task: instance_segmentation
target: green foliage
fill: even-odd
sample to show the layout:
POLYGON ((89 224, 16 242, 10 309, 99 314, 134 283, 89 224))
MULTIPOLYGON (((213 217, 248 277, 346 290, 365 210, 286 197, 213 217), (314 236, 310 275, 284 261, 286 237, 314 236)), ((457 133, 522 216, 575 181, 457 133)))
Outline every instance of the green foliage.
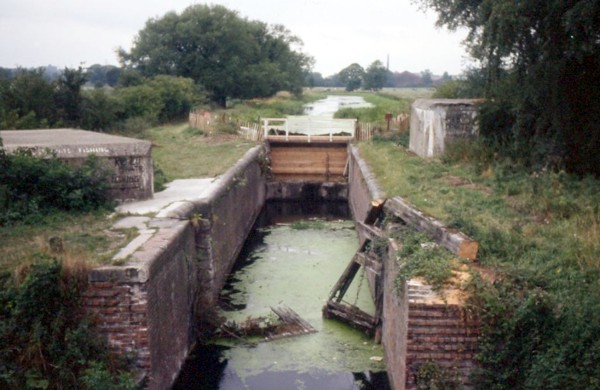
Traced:
POLYGON ((158 117, 163 105, 159 91, 146 84, 122 88, 115 90, 115 97, 118 103, 118 116, 126 119, 133 118, 144 118, 150 124, 157 121, 158 117))
POLYGON ((153 162, 153 168, 154 188, 154 192, 158 192, 162 191, 166 188, 166 184, 168 181, 167 177, 164 172, 159 166, 157 162, 153 162))
MULTIPOLYGON (((474 168, 477 174, 481 174, 493 164, 494 160, 493 150, 486 144, 479 140, 458 139, 446 145, 443 156, 440 159, 446 164, 471 164, 474 168)), ((408 145, 403 146, 408 147, 408 145)))
POLYGON ((365 73, 365 70, 358 63, 354 63, 341 70, 338 74, 338 78, 341 83, 345 86, 346 91, 353 91, 360 88, 362 84, 365 73))
POLYGON ((372 63, 366 70, 363 77, 363 87, 364 89, 377 91, 382 89, 386 83, 389 76, 389 72, 386 68, 381 62, 382 61, 377 60, 372 63))
POLYGON ((448 251, 434 243, 424 233, 420 233, 412 229, 404 228, 394 233, 394 237, 403 245, 398 254, 398 261, 402 264, 402 268, 398 275, 405 280, 418 276, 424 278, 426 282, 430 283, 434 289, 440 290, 443 286, 452 276, 452 267, 450 262, 453 257, 448 251))
POLYGON ((65 68, 57 80, 50 82, 45 79, 42 70, 20 70, 12 80, 0 80, 0 129, 18 129, 51 128, 69 126, 101 131, 122 130, 126 133, 136 134, 158 122, 165 122, 184 118, 192 107, 205 98, 192 79, 162 75, 147 80, 137 73, 138 78, 132 77, 128 84, 112 90, 111 88, 87 90, 83 91, 82 87, 86 80, 86 74, 82 68, 74 69, 65 68))
POLYGON ((0 91, 0 100, 2 107, 0 122, 0 128, 5 129, 39 128, 48 126, 57 120, 54 108, 54 89, 52 84, 44 79, 43 73, 43 69, 33 70, 25 70, 19 69, 14 79, 9 82, 5 82, 4 86, 0 91))
POLYGON ((313 220, 299 220, 292 222, 291 227, 292 229, 296 230, 319 229, 324 229, 328 228, 324 220, 315 219, 313 220))
POLYGON ((461 387, 457 382, 455 375, 449 370, 445 369, 432 361, 427 361, 420 366, 416 374, 415 380, 416 388, 419 390, 451 390, 460 389, 461 387))
MULTIPOLYGON (((96 336, 82 310, 80 301, 81 293, 86 284, 86 274, 64 268, 59 261, 40 255, 38 262, 31 266, 21 283, 0 290, 0 386, 4 388, 28 388, 35 389, 58 388, 99 388, 87 385, 99 383, 98 378, 117 378, 124 365, 109 354, 106 348, 96 336), (90 375, 89 369, 94 369, 94 376, 90 375)), ((130 375, 121 376, 128 388, 133 388, 130 375)))
POLYGON ((82 99, 82 106, 81 119, 80 123, 81 127, 88 130, 105 131, 111 130, 115 126, 117 115, 117 105, 118 103, 114 96, 108 94, 102 89, 95 89, 85 93, 83 93, 82 99))
POLYGON ((89 211, 103 207, 107 207, 109 203, 106 197, 107 181, 106 172, 100 165, 98 160, 92 156, 87 159, 82 166, 76 167, 71 166, 55 157, 50 155, 39 157, 34 156, 31 150, 22 149, 13 154, 7 154, 0 150, 0 184, 0 224, 25 218, 33 218, 40 213, 55 209, 80 212, 89 211))
POLYGON ((477 377, 477 388, 507 389, 520 388, 598 388, 600 381, 600 358, 599 347, 600 322, 596 314, 600 308, 600 243, 600 180, 591 176, 580 178, 562 171, 540 170, 531 172, 509 159, 501 160, 490 158, 493 149, 483 143, 459 145, 451 159, 425 161, 388 142, 375 142, 360 145, 361 151, 388 193, 401 195, 427 213, 443 220, 449 227, 458 229, 479 242, 478 262, 494 275, 494 283, 475 277, 472 288, 473 307, 480 309, 483 331, 479 341, 481 369, 477 377))
POLYGON ((70 126, 75 126, 79 125, 82 108, 81 86, 86 82, 86 76, 80 66, 78 69, 73 69, 65 68, 56 83, 56 87, 54 93, 54 104, 57 114, 60 119, 61 125, 70 126))
POLYGON ((158 122, 164 122, 186 117, 191 109, 198 101, 198 97, 197 88, 192 79, 186 78, 162 75, 158 75, 146 83, 153 89, 159 93, 162 106, 158 113, 158 122))
POLYGON ((521 388, 559 389, 568 388, 597 388, 600 384, 600 374, 598 370, 600 346, 600 322, 596 313, 600 308, 600 297, 598 293, 598 272, 584 273, 570 273, 569 278, 573 285, 568 293, 563 290, 559 295, 552 291, 556 282, 538 274, 526 274, 521 271, 506 274, 492 286, 483 283, 479 286, 478 297, 481 301, 483 324, 479 358, 482 367, 476 378, 476 382, 480 388, 510 389, 521 388))
POLYGON ((219 5, 198 5, 189 6, 180 14, 171 12, 159 18, 149 20, 140 32, 130 52, 121 51, 120 56, 123 61, 146 76, 153 76, 163 74, 188 77, 204 87, 214 102, 225 108, 228 98, 245 98, 271 96, 280 90, 287 90, 297 94, 301 92, 305 72, 311 61, 309 57, 292 49, 292 45, 296 45, 301 42, 282 26, 268 26, 261 22, 248 20, 240 17, 237 13, 219 5))
POLYGON ((93 84, 95 88, 100 88, 106 85, 113 87, 116 86, 118 81, 121 74, 121 69, 115 66, 111 65, 107 65, 93 64, 86 69, 86 77, 89 82, 93 84))
POLYGON ((499 135, 503 142, 495 145, 499 152, 512 157, 519 155, 529 166, 565 168, 570 172, 600 174, 600 159, 596 151, 600 148, 600 134, 597 130, 600 119, 600 79, 596 76, 600 65, 600 41, 597 33, 600 29, 599 7, 597 1, 575 1, 560 0, 545 2, 536 1, 488 0, 472 2, 457 0, 419 0, 422 4, 438 12, 438 25, 445 25, 452 29, 465 26, 470 32, 465 42, 472 56, 482 64, 478 86, 483 88, 484 95, 489 103, 490 120, 480 122, 483 135, 495 142, 499 135))

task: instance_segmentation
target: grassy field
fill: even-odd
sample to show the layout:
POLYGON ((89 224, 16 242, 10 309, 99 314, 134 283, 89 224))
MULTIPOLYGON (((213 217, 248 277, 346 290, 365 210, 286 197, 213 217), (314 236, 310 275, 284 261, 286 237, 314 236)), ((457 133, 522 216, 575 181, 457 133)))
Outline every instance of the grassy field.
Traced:
POLYGON ((153 147, 152 153, 154 162, 162 170, 169 181, 176 179, 210 177, 222 174, 249 150, 255 143, 245 140, 233 135, 219 134, 208 136, 189 127, 186 123, 157 127, 150 129, 146 132, 146 138, 152 141, 153 147))

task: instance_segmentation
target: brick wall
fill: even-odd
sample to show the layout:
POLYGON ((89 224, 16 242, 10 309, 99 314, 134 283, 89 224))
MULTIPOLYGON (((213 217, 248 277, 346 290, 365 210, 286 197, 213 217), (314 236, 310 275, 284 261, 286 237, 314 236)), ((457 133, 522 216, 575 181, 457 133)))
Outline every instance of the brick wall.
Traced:
POLYGON ((469 377, 474 367, 474 359, 477 348, 477 341, 479 333, 479 323, 474 319, 469 318, 465 309, 457 305, 444 304, 416 303, 411 302, 408 306, 408 324, 406 354, 406 389, 415 389, 415 377, 423 364, 427 362, 433 362, 441 368, 446 369, 450 376, 454 378, 466 388, 471 388, 469 377))
POLYGON ((135 356, 135 367, 143 371, 150 370, 150 359, 147 312, 147 294, 143 284, 129 285, 106 281, 107 282, 90 282, 88 287, 83 296, 85 305, 88 311, 93 314, 98 330, 106 339, 111 350, 121 354, 125 353, 135 356))
POLYGON ((146 376, 148 389, 165 389, 172 385, 192 345, 196 340, 198 322, 209 315, 212 303, 224 284, 226 275, 233 265, 264 203, 265 195, 264 177, 259 160, 260 148, 254 148, 222 177, 220 187, 208 198, 190 202, 180 202, 178 206, 158 214, 148 225, 156 229, 155 235, 135 251, 124 265, 97 267, 88 273, 89 286, 83 297, 83 305, 96 320, 98 331, 105 336, 110 348, 117 353, 131 356, 137 369, 146 376))

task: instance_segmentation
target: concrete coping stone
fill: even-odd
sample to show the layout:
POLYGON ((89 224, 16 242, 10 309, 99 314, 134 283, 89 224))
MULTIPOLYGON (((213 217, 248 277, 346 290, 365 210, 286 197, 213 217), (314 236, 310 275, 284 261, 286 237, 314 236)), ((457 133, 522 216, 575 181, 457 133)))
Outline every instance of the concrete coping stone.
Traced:
POLYGON ((360 156, 358 150, 355 146, 350 146, 350 151, 358 165, 366 182, 368 189, 372 199, 385 199, 386 195, 382 189, 379 186, 376 180, 376 176, 374 174, 370 169, 367 164, 360 156))
MULTIPOLYGON (((165 252, 169 250, 171 245, 175 245, 175 238, 182 234, 185 229, 188 228, 188 221, 183 221, 170 219, 151 220, 147 224, 154 229, 149 229, 138 237, 144 236, 145 240, 140 243, 136 243, 135 248, 129 248, 130 252, 124 257, 128 259, 127 264, 121 265, 110 265, 98 267, 89 271, 88 276, 88 282, 143 283, 145 283, 150 277, 154 264, 165 252)), ((135 238, 130 244, 134 247, 135 238)))
POLYGON ((485 99, 418 99, 413 102, 412 106, 416 108, 425 109, 429 109, 438 106, 452 106, 461 105, 468 106, 479 105, 483 103, 485 99))
POLYGON ((256 159, 264 149, 259 145, 250 150, 213 185, 217 187, 203 198, 187 201, 180 201, 172 203, 158 213, 155 218, 140 216, 130 216, 114 224, 122 227, 142 227, 141 234, 117 254, 116 260, 127 259, 125 265, 113 265, 99 267, 91 270, 88 275, 88 281, 93 282, 144 283, 149 279, 156 262, 169 247, 174 244, 175 239, 189 226, 189 218, 195 213, 200 213, 205 217, 209 217, 212 202, 223 194, 231 183, 235 182, 237 176, 243 174, 246 166, 256 159))
POLYGON ((150 141, 75 129, 39 129, 37 130, 4 130, 0 131, 4 149, 10 154, 20 148, 27 148, 32 149, 38 154, 43 154, 46 149, 53 151, 59 158, 85 158, 92 154, 101 157, 132 156, 149 156, 152 145, 150 141))

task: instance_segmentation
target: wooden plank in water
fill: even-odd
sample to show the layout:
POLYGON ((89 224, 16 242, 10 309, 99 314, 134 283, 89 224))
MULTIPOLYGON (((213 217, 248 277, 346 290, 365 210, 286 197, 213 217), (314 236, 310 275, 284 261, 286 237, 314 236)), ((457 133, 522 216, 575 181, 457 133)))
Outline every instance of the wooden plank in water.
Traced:
POLYGON ((289 337, 307 334, 316 333, 317 331, 312 325, 303 319, 292 309, 286 306, 278 307, 277 308, 271 307, 271 309, 285 325, 282 327, 281 331, 266 338, 269 341, 289 337))
POLYGON ((326 318, 330 318, 337 319, 350 325, 370 335, 374 335, 376 330, 377 320, 372 316, 354 306, 347 305, 343 303, 328 301, 322 312, 326 318))

